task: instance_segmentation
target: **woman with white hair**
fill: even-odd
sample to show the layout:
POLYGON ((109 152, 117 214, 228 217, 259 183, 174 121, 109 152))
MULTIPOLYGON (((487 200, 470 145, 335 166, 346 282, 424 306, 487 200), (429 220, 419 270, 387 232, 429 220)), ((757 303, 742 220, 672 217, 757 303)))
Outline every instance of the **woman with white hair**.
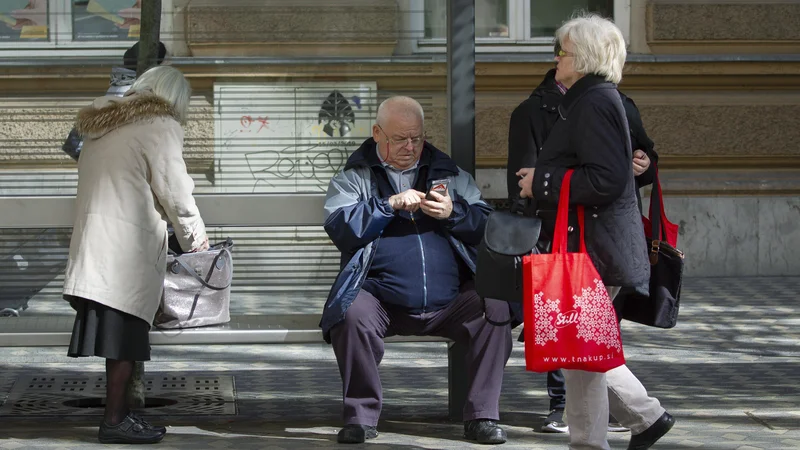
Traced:
MULTIPOLYGON (((555 77, 567 90, 558 108, 559 116, 540 152, 534 168, 519 170, 521 196, 534 198, 543 221, 543 236, 552 236, 562 180, 567 170, 574 169, 570 187, 570 206, 581 205, 586 206, 585 237, 588 252, 612 299, 622 287, 635 287, 648 281, 650 267, 636 194, 629 129, 623 105, 616 85, 621 81, 626 52, 623 36, 614 23, 592 14, 575 18, 565 23, 556 33, 556 41, 560 43, 555 77)), ((631 428, 633 434, 628 450, 648 449, 673 426, 674 420, 655 398, 649 397, 644 387, 625 365, 604 373, 563 370, 567 386, 567 418, 570 434, 570 449, 610 449, 606 438, 609 409, 620 422, 631 428)), ((570 251, 577 251, 577 221, 572 207, 570 213, 570 251)))
POLYGON ((167 222, 171 223, 181 247, 188 252, 208 249, 205 226, 192 195, 194 184, 188 174, 182 157, 184 133, 182 127, 186 120, 191 89, 188 82, 178 69, 160 65, 145 72, 122 98, 114 96, 101 97, 78 113, 76 129, 85 139, 78 165, 79 180, 75 208, 75 217, 63 294, 77 312, 68 354, 72 357, 98 356, 106 359, 106 401, 104 419, 100 426, 98 438, 102 443, 156 443, 162 439, 166 431, 165 427, 154 427, 130 411, 126 401, 126 390, 135 362, 150 360, 149 330, 159 305, 165 276, 168 241, 167 222))

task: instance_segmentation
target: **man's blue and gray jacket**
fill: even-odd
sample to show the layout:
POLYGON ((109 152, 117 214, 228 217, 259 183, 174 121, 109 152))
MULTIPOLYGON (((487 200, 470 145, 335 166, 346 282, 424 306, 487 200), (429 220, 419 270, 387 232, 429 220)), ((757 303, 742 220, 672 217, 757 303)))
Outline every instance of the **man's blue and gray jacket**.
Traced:
MULTIPOLYGON (((343 320, 346 312, 365 282, 375 257, 378 244, 385 229, 399 214, 390 206, 387 195, 381 196, 374 171, 384 170, 377 156, 375 141, 370 137, 350 157, 342 170, 334 176, 329 185, 325 205, 325 230, 333 242, 342 253, 341 270, 334 282, 325 305, 320 325, 326 341, 330 342, 330 329, 343 320)), ((450 157, 426 142, 420 157, 420 174, 426 174, 425 187, 429 188, 432 181, 445 178, 450 180, 448 190, 453 202, 453 212, 450 218, 444 220, 441 228, 448 241, 473 276, 476 268, 477 246, 482 241, 485 224, 491 209, 487 203, 482 200, 480 191, 471 175, 461 170, 450 157)), ((410 285, 421 280, 409 280, 410 285)))

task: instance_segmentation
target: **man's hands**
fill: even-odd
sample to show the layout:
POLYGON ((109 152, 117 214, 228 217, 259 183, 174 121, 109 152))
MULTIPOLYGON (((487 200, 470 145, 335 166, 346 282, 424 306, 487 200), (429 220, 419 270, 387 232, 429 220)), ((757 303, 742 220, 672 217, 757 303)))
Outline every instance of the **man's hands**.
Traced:
POLYGON ((437 219, 445 219, 449 218, 453 210, 452 200, 449 195, 444 196, 432 191, 431 196, 436 200, 429 200, 425 199, 426 194, 413 189, 410 189, 399 194, 397 194, 389 198, 389 203, 392 208, 397 211, 402 210, 413 213, 420 209, 426 214, 437 219))
POLYGON ((420 207, 421 202, 424 198, 426 194, 413 189, 408 190, 390 197, 389 200, 390 206, 397 211, 402 210, 410 212, 416 212, 420 207))
POLYGON ((441 220, 449 218, 453 211, 453 204, 448 191, 446 195, 442 195, 437 192, 431 192, 431 196, 435 199, 431 200, 423 199, 420 206, 423 212, 431 217, 441 220))
POLYGON ((517 176, 522 177, 518 183, 518 185, 521 189, 520 196, 522 198, 533 198, 532 187, 535 169, 533 168, 521 168, 516 174, 517 176))
POLYGON ((633 171, 635 176, 639 176, 648 170, 651 163, 650 159, 644 151, 639 149, 633 152, 633 171))

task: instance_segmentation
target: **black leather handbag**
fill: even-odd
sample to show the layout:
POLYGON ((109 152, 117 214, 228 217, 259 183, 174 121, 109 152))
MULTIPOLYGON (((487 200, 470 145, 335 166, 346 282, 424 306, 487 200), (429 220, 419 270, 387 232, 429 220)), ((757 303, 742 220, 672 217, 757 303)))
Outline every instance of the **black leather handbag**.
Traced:
POLYGON ((650 219, 651 236, 647 237, 651 269, 648 294, 640 289, 627 289, 619 294, 619 309, 621 318, 649 326, 668 329, 677 325, 684 263, 684 253, 668 243, 668 227, 677 227, 669 222, 665 216, 660 184, 656 175, 651 196, 650 219))
POLYGON ((519 201, 513 201, 510 211, 494 211, 488 217, 482 241, 478 248, 478 256, 475 283, 475 289, 481 297, 502 300, 509 302, 522 303, 523 299, 522 272, 522 256, 540 252, 537 246, 542 224, 541 219, 524 215, 525 206, 521 205, 519 201))

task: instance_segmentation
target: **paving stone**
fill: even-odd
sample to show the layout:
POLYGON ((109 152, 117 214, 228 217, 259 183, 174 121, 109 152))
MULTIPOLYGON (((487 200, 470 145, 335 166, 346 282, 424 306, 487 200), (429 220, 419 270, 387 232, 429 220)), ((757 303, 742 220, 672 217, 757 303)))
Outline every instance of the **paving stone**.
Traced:
MULTIPOLYGON (((795 306, 800 295, 800 277, 781 278, 685 279, 679 324, 674 329, 662 330, 629 323, 623 324, 623 338, 629 367, 676 418, 678 424, 652 450, 705 449, 721 450, 800 449, 800 331, 795 306)), ((335 443, 341 412, 341 385, 333 352, 329 345, 153 347, 153 360, 147 364, 148 373, 203 374, 235 377, 237 416, 162 416, 154 409, 146 412, 152 422, 169 425, 169 433, 158 449, 295 449, 342 448, 335 443)), ((379 437, 364 446, 371 449, 453 449, 488 448, 461 439, 463 425, 447 421, 447 353, 445 344, 388 344, 381 372, 385 397, 379 437)), ((516 342, 506 373, 501 401, 501 419, 510 439, 501 449, 566 449, 567 435, 535 433, 548 411, 544 374, 525 372, 523 346, 516 342)), ((98 417, 74 415, 55 417, 0 417, 0 449, 80 449, 103 448, 96 440, 98 417)), ((101 359, 68 359, 63 348, 0 349, 0 403, 5 400, 17 379, 34 374, 53 377, 103 372, 101 359)), ((623 450, 630 438, 630 433, 609 433, 610 447, 623 450)), ((236 313, 264 313, 256 301, 235 304, 236 313)), ((319 304, 293 305, 298 312, 319 311, 319 304)), ((289 305, 276 305, 286 311, 289 305)))

